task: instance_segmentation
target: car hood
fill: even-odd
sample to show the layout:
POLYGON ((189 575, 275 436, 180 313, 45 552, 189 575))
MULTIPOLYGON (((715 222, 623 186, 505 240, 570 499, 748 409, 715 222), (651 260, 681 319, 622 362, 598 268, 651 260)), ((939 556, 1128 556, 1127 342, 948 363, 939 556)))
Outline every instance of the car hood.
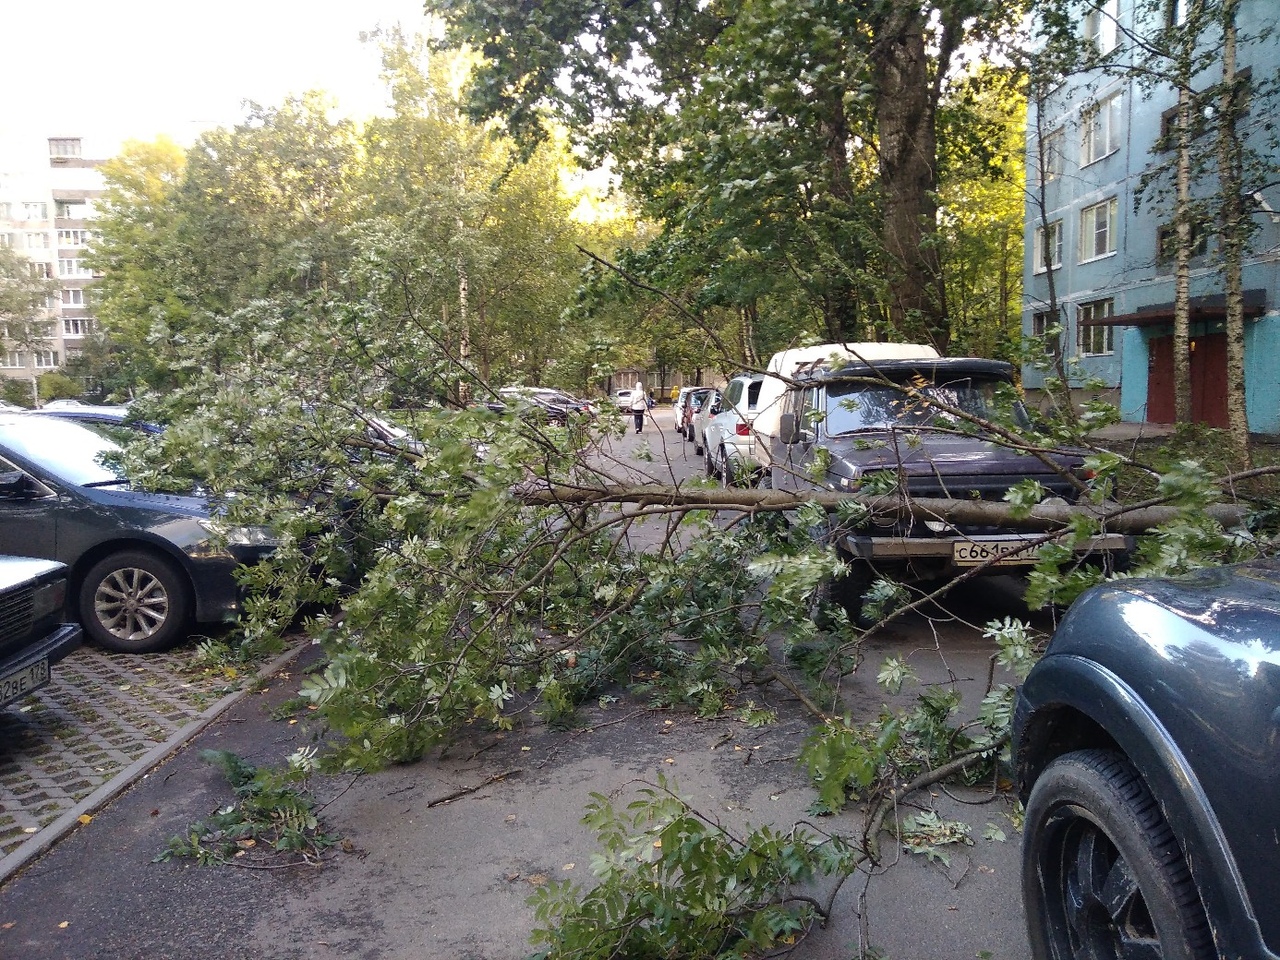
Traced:
POLYGON ((209 517, 212 512, 208 499, 198 496, 166 494, 136 490, 95 487, 97 488, 80 488, 95 501, 105 505, 151 510, 161 513, 200 519, 209 517))
POLYGON ((1049 455, 1050 464, 1035 456, 1016 451, 985 438, 914 429, 909 430, 865 432, 830 438, 825 444, 834 459, 841 460, 865 473, 888 469, 905 471, 908 476, 1013 476, 1037 478, 1058 476, 1053 464, 1069 470, 1079 467, 1083 461, 1083 455, 1068 452, 1049 455))

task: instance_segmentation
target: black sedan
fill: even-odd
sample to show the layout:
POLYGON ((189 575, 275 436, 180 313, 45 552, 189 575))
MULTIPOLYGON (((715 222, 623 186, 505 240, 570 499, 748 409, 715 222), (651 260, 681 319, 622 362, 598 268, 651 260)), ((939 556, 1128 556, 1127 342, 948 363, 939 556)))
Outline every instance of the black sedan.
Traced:
POLYGON ((168 648, 185 637, 194 623, 221 622, 237 618, 242 602, 233 572, 239 564, 260 561, 275 545, 269 531, 258 528, 222 528, 206 499, 196 496, 178 496, 135 490, 102 460, 118 446, 84 426, 62 420, 19 414, 0 414, 0 553, 19 554, 61 561, 70 568, 70 606, 91 642, 122 652, 148 652, 168 648))
POLYGON ((1280 561, 1263 561, 1170 579, 1128 580, 1095 588, 1076 601, 1018 695, 1013 749, 1018 785, 1026 805, 1023 856, 1023 896, 1034 957, 1277 957, 1280 953, 1280 869, 1280 561))

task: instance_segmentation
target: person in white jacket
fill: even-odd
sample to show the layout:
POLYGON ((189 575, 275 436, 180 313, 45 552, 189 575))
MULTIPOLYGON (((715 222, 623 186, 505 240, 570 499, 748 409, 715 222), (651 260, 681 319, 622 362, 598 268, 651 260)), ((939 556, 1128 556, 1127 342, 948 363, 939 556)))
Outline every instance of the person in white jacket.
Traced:
POLYGON ((648 409, 648 400, 642 382, 637 381, 633 390, 630 403, 630 409, 634 417, 635 433, 639 434, 643 431, 644 416, 648 409))

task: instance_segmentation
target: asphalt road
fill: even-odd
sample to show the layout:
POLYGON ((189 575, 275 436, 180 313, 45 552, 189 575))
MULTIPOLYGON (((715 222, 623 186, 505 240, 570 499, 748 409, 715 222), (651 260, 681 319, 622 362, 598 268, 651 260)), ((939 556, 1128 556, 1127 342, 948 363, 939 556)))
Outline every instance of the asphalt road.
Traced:
MULTIPOLYGON (((780 721, 756 730, 729 718, 704 721, 689 715, 652 711, 628 699, 584 710, 585 727, 568 734, 530 723, 504 735, 478 732, 439 756, 372 775, 324 779, 314 784, 329 830, 344 840, 320 868, 202 867, 187 861, 152 863, 168 839, 231 799, 224 778, 198 756, 203 748, 229 749, 258 764, 276 764, 311 738, 305 714, 275 718, 300 680, 300 663, 248 698, 0 889, 0 960, 169 958, 199 960, 335 958, 473 960, 524 957, 533 923, 527 895, 551 879, 589 882, 594 841, 579 819, 592 791, 626 797, 662 773, 701 811, 730 827, 767 822, 786 827, 805 818, 814 792, 794 758, 812 722, 795 701, 778 692, 766 694, 780 721)), ((921 802, 972 824, 973 845, 956 849, 947 865, 899 853, 881 876, 853 878, 841 888, 828 928, 814 931, 791 956, 821 960, 858 956, 859 945, 872 945, 894 960, 971 960, 976 957, 1019 958, 1027 956, 1017 879, 1018 844, 1007 797, 988 791, 936 791, 921 802)), ((987 680, 991 649, 969 624, 1020 612, 1014 583, 1000 579, 967 590, 953 615, 919 616, 890 628, 870 645, 868 665, 888 653, 909 657, 927 682, 956 683, 973 699, 987 680)), ((688 479, 703 467, 669 426, 669 409, 658 408, 660 429, 614 441, 605 456, 654 479, 688 479)), ((854 676, 848 691, 851 711, 876 711, 885 698, 869 668, 854 676)), ((823 831, 858 832, 860 813, 853 810, 812 823, 823 831)))

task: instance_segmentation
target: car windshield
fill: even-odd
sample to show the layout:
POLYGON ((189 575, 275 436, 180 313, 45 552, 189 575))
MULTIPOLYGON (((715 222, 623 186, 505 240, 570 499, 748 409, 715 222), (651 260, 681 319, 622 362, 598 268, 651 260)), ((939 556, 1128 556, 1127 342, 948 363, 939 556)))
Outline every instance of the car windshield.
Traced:
MULTIPOLYGON (((893 428, 951 427, 958 424, 960 418, 920 398, 913 398, 892 387, 871 387, 854 384, 834 384, 828 391, 826 429, 829 436, 868 430, 893 428)), ((1009 414, 1008 401, 996 396, 1009 385, 1004 380, 967 378, 939 385, 926 385, 919 389, 924 397, 983 420, 998 420, 1009 414)), ((1028 425, 1028 417, 1019 402, 1013 406, 1012 415, 1019 425, 1028 425)))
POLYGON ((121 449, 116 443, 78 424, 53 418, 12 417, 0 427, 0 444, 15 455, 36 464, 61 481, 74 485, 106 485, 117 482, 126 483, 116 471, 102 464, 102 455, 117 452, 121 449))

